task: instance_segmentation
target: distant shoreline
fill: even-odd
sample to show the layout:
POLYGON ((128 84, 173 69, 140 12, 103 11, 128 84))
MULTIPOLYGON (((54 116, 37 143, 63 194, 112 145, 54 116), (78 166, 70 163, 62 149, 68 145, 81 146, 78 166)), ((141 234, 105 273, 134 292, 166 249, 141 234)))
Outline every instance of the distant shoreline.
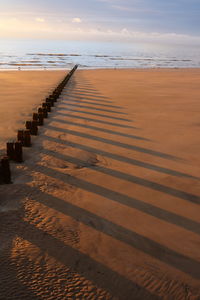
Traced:
MULTIPOLYGON (((114 69, 121 70, 196 70, 194 69, 199 70, 200 68, 200 67, 193 67, 189 66, 191 67, 144 67, 140 68, 136 67, 111 67, 107 68, 103 67, 98 67, 100 68, 95 67, 83 68, 79 67, 79 70, 116 70, 114 69)), ((24 71, 37 71, 35 72, 42 71, 67 71, 71 69, 69 68, 40 68, 38 69, 34 68, 26 69, 20 68, 20 70, 16 69, 11 69, 7 68, 3 69, 0 68, 0 72, 11 71, 17 71, 15 72, 24 71)))

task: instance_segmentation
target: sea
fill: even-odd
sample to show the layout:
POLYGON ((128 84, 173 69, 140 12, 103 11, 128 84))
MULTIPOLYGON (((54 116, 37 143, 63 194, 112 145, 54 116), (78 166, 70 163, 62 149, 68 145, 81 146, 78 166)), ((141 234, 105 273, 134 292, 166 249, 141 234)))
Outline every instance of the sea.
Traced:
POLYGON ((37 40, 16 40, 0 39, 0 70, 6 70, 59 69, 70 69, 74 64, 78 64, 80 69, 115 68, 200 68, 200 46, 181 45, 151 44, 127 42, 85 42, 81 41, 37 40))

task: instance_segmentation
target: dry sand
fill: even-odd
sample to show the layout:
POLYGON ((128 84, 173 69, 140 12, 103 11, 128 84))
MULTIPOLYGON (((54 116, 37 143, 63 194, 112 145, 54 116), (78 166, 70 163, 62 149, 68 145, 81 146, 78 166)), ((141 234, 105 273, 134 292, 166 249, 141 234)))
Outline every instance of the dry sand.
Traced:
MULTIPOLYGON (((25 163, 21 164, 12 164, 13 185, 0 186, 0 299, 171 299, 200 299, 200 257, 199 168, 200 164, 199 121, 200 69, 192 70, 103 70, 77 71, 66 88, 56 106, 37 137, 33 138, 33 148, 24 150, 25 163)), ((46 85, 38 79, 33 90, 25 90, 25 74, 31 76, 29 72, 13 73, 13 78, 23 86, 23 94, 15 108, 23 106, 32 93, 44 95, 48 86, 62 77, 61 73, 48 73, 51 83, 45 75, 46 85)), ((5 96, 14 99, 15 87, 7 84, 5 96)), ((1 80, 8 75, 1 73, 1 80)), ((35 102, 31 99, 30 110, 35 102)), ((0 138, 5 139, 3 130, 0 138)))

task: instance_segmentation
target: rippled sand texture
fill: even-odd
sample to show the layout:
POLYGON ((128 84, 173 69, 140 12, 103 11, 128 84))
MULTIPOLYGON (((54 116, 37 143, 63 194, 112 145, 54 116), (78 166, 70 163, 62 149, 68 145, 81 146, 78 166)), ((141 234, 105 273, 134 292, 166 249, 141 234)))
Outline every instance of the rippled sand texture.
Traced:
MULTIPOLYGON (((0 186, 0 271, 0 299, 164 299, 200 299, 200 276, 199 169, 199 92, 200 70, 157 70, 151 71, 131 70, 95 71, 77 71, 71 80, 44 127, 40 129, 40 135, 33 139, 33 148, 25 150, 25 161, 22 165, 12 164, 14 185, 0 186)), ((7 93, 13 93, 12 88, 8 86, 7 93)))

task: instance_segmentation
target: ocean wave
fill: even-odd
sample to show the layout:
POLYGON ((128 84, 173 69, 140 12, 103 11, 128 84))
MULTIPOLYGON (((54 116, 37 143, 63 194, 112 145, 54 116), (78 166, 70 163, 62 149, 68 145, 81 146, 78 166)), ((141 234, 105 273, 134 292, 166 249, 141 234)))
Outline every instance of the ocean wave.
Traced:
POLYGON ((92 56, 99 58, 97 57, 102 58, 106 58, 111 56, 107 55, 94 55, 92 56))
POLYGON ((112 60, 121 61, 149 61, 162 62, 166 63, 164 62, 190 62, 193 60, 187 59, 172 59, 166 58, 168 59, 152 58, 133 58, 119 57, 121 58, 115 57, 111 57, 108 59, 112 60))
POLYGON ((62 68, 60 69, 71 67, 71 65, 75 63, 79 64, 79 67, 83 69, 96 68, 152 68, 161 67, 168 68, 176 67, 180 68, 185 67, 199 67, 200 62, 197 59, 195 60, 190 57, 166 55, 161 56, 157 55, 149 54, 139 56, 137 52, 135 55, 128 54, 114 55, 118 53, 109 54, 111 53, 105 54, 77 54, 75 51, 70 53, 44 53, 42 52, 28 53, 25 55, 20 55, 15 57, 10 55, 6 56, 3 52, 0 56, 0 65, 1 69, 3 68, 20 67, 25 69, 29 67, 33 69, 34 68, 48 68, 55 69, 62 68))
POLYGON ((43 63, 41 61, 37 60, 23 60, 25 61, 20 61, 20 63, 35 63, 33 64, 37 63, 35 64, 39 63, 43 63))
POLYGON ((54 56, 58 57, 77 56, 82 56, 81 54, 77 54, 73 53, 69 54, 59 53, 28 53, 25 55, 32 56, 54 56))
POLYGON ((18 67, 23 66, 44 66, 44 64, 40 63, 40 64, 26 63, 7 63, 4 65, 13 66, 20 66, 18 67))

